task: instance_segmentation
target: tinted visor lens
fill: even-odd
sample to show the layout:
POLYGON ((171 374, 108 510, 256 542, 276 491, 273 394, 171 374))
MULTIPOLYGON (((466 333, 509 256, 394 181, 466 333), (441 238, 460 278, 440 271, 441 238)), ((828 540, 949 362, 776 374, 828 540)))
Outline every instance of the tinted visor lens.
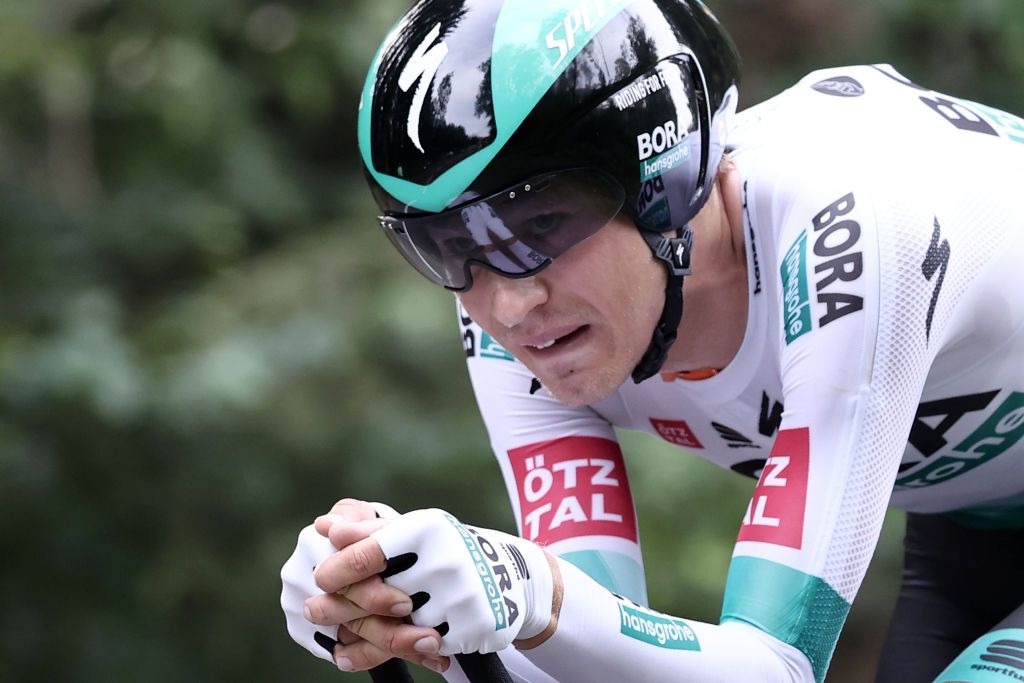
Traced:
POLYGON ((465 290, 471 286, 470 266, 475 263, 507 277, 524 277, 539 271, 568 249, 594 234, 614 218, 622 207, 625 195, 621 186, 607 174, 591 169, 574 169, 537 176, 493 195, 437 214, 417 216, 382 216, 379 221, 391 240, 413 266, 431 281, 454 290, 465 290))

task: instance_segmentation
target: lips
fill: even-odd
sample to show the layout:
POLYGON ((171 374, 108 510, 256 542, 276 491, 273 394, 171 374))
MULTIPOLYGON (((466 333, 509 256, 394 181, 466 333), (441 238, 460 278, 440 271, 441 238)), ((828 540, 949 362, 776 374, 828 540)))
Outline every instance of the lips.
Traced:
POLYGON ((534 351, 547 349, 575 334, 579 330, 586 326, 575 324, 546 329, 540 332, 526 336, 522 341, 520 345, 534 351))
POLYGON ((524 354, 522 359, 536 372, 561 372, 557 369, 568 363, 565 368, 574 367, 581 359, 580 353, 589 347, 591 326, 586 324, 582 325, 576 325, 548 331, 544 334, 531 337, 531 343, 520 345, 520 353, 524 354))

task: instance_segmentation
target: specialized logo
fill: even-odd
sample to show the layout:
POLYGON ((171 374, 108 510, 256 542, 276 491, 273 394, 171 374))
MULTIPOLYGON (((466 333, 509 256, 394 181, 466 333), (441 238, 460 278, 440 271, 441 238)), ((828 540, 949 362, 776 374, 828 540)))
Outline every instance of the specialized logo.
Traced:
POLYGON ((472 529, 463 525, 454 517, 445 513, 446 519, 459 533, 475 564, 479 578, 486 594, 495 620, 495 631, 500 630, 514 624, 519 614, 517 603, 503 593, 513 588, 508 569, 491 543, 472 529))
POLYGON ((525 538, 535 542, 550 543, 573 537, 601 535, 621 537, 636 542, 637 534, 633 504, 621 451, 617 443, 608 439, 580 436, 537 443, 513 449, 508 452, 519 495, 520 527, 525 538))
POLYGON ((584 44, 601 24, 601 20, 611 15, 621 5, 628 0, 583 0, 567 12, 554 28, 549 31, 546 36, 546 44, 548 48, 559 50, 559 56, 551 68, 556 70, 572 50, 579 44, 584 44))
MULTIPOLYGON (((683 230, 683 236, 678 238, 672 238, 667 241, 668 249, 666 250, 671 256, 671 260, 670 264, 674 272, 686 274, 690 274, 690 257, 692 250, 693 234, 688 225, 683 230)), ((661 256, 661 249, 659 248, 659 256, 661 256)))
POLYGON ((811 86, 813 90, 828 95, 847 98, 859 97, 865 94, 865 89, 857 80, 851 77, 843 76, 838 76, 820 81, 811 86))
POLYGON ((424 152, 419 135, 419 121, 422 109, 430 84, 433 80, 440 65, 448 53, 448 48, 444 40, 434 46, 434 41, 439 37, 442 24, 438 23, 415 50, 399 76, 398 84, 402 92, 408 92, 411 87, 418 82, 419 84, 412 98, 407 124, 407 130, 409 137, 418 150, 424 152))
POLYGON ((924 260, 921 266, 923 276, 930 282, 937 273, 935 284, 926 318, 926 339, 930 340, 930 332, 937 303, 944 281, 951 253, 949 242, 945 239, 941 240, 940 225, 935 217, 933 234, 924 260))
POLYGON ((799 549, 802 547, 802 539, 809 469, 809 428, 785 429, 779 433, 743 519, 738 541, 756 541, 799 549))
POLYGON ((640 164, 640 178, 642 182, 648 181, 687 162, 690 158, 690 146, 684 144, 688 136, 688 131, 678 131, 676 122, 669 120, 648 133, 643 133, 637 136, 637 147, 640 164))
POLYGON ((692 448, 703 449, 704 447, 695 434, 686 422, 681 420, 663 420, 654 418, 650 418, 650 422, 657 432, 664 440, 677 445, 688 448, 692 448))
POLYGON ((759 432, 764 436, 769 437, 773 436, 781 424, 784 408, 783 404, 777 401, 772 402, 766 391, 763 391, 761 406, 759 417, 759 432))
POLYGON ((620 613, 620 633, 626 636, 661 648, 679 650, 700 651, 700 645, 694 630, 684 621, 646 609, 634 603, 628 604, 621 597, 618 604, 620 613))
MULTIPOLYGON (((928 459, 926 465, 913 470, 897 480, 897 488, 918 488, 937 484, 966 473, 991 460, 1014 446, 1024 435, 1024 392, 1013 391, 998 405, 981 425, 949 451, 928 459)), ((965 414, 986 408, 998 391, 920 404, 909 442, 927 457, 937 452, 947 444, 943 434, 965 414), (945 418, 934 427, 929 427, 921 417, 941 416, 945 418)))

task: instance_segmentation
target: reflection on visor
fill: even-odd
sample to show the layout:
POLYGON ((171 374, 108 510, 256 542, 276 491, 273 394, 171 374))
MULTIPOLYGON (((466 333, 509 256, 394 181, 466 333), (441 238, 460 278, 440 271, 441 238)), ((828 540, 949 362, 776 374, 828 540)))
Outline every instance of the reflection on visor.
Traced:
POLYGON ((464 254, 468 258, 477 258, 477 251, 487 255, 486 260, 490 265, 504 272, 527 272, 539 266, 537 253, 531 249, 507 227, 488 203, 469 205, 460 211, 464 225, 469 229, 470 237, 458 238, 465 240, 473 240, 473 253, 464 254))
POLYGON ((454 290, 465 290, 471 286, 470 265, 477 264, 508 277, 523 277, 536 273, 558 256, 604 227, 621 210, 624 200, 624 189, 606 173, 589 169, 574 169, 539 176, 488 197, 436 214, 406 217, 382 216, 379 221, 393 243, 418 271, 432 281, 454 290))

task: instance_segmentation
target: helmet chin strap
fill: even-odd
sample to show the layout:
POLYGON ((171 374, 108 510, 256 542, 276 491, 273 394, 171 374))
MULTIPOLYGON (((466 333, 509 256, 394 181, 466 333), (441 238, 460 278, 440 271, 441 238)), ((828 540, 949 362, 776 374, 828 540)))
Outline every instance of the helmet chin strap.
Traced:
POLYGON ((632 373, 632 378, 635 383, 639 383, 649 378, 658 372, 664 364, 669 349, 676 339, 678 327, 681 320, 683 309, 683 277, 692 273, 690 263, 693 240, 693 232, 689 224, 676 231, 676 237, 667 238, 657 233, 642 231, 642 235, 650 248, 654 257, 665 265, 667 276, 664 305, 661 316, 654 329, 649 346, 632 373))

